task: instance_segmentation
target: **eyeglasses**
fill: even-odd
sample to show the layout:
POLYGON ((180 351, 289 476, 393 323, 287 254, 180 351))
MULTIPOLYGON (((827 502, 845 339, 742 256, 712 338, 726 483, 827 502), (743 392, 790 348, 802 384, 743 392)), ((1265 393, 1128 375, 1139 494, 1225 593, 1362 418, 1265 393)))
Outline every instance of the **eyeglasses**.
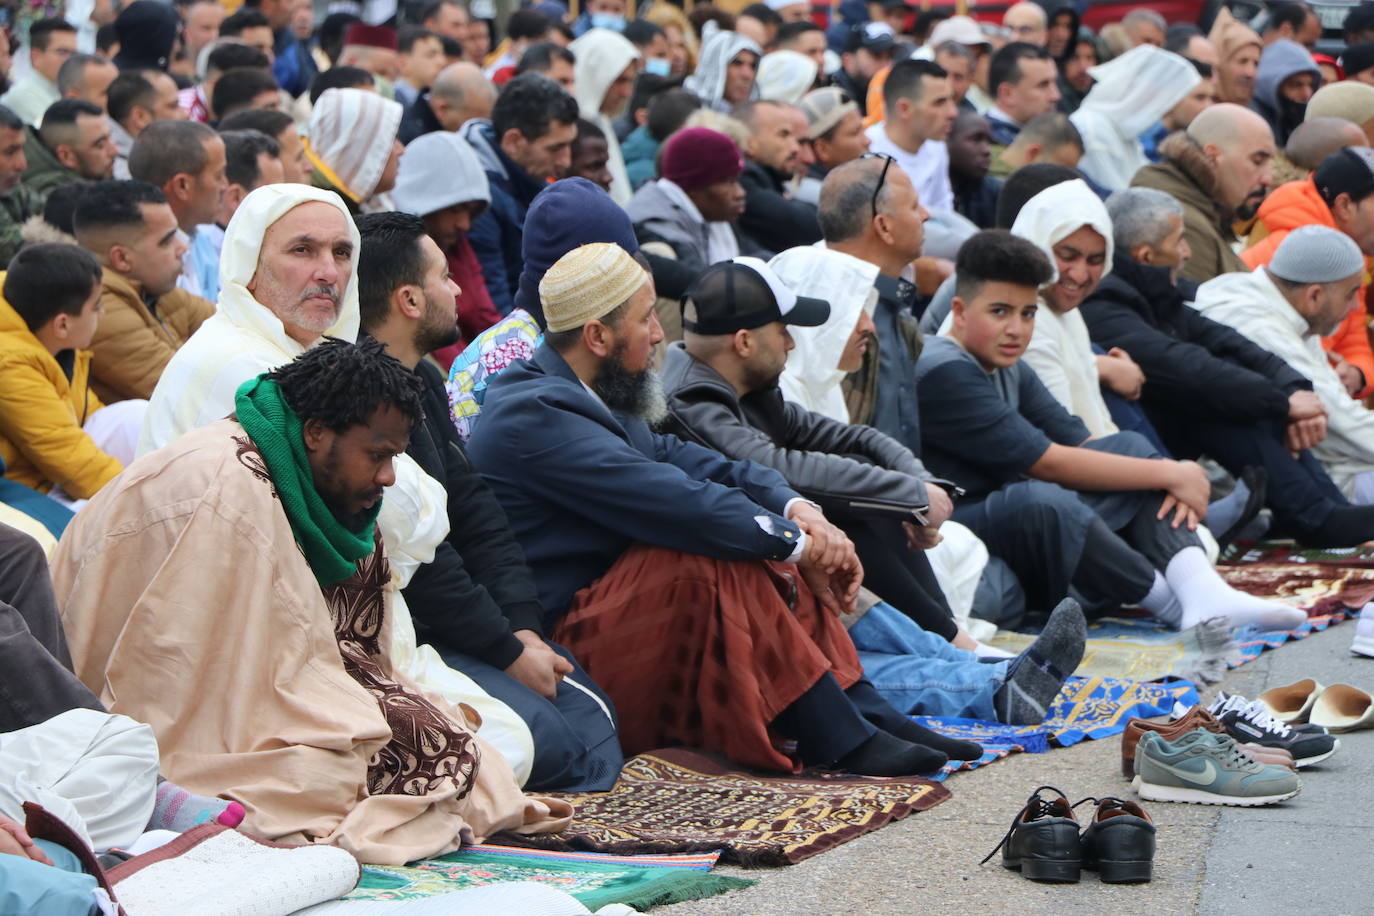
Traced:
POLYGON ((880 174, 880 178, 874 190, 871 201, 871 209, 873 218, 877 216, 877 201, 884 185, 888 171, 895 160, 893 156, 878 152, 864 153, 859 159, 863 160, 876 159, 880 158, 884 160, 884 165, 880 174))

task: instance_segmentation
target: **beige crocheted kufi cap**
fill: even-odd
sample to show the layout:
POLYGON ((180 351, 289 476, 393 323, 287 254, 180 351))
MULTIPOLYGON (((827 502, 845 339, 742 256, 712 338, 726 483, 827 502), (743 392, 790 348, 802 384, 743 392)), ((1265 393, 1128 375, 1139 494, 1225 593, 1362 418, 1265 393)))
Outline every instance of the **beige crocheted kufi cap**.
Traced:
POLYGON ((621 247, 611 243, 597 242, 580 246, 562 256, 545 274, 539 285, 539 292, 548 331, 558 332, 582 327, 590 321, 603 317, 628 300, 647 281, 647 275, 637 262, 621 247))

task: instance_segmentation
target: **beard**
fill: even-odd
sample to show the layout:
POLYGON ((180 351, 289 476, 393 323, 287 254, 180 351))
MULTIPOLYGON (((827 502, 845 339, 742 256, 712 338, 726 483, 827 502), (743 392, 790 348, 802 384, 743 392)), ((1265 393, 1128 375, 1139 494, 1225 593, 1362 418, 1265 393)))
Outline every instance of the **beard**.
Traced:
POLYGON ((427 301, 425 315, 417 327, 415 334, 415 346, 419 353, 427 354, 456 343, 462 338, 462 333, 456 322, 455 314, 450 310, 439 310, 427 301))
POLYGON ((623 361, 623 347, 618 345, 601 365, 590 386, 612 412, 630 415, 654 428, 667 417, 667 403, 659 377, 649 368, 633 372, 626 368, 623 361))

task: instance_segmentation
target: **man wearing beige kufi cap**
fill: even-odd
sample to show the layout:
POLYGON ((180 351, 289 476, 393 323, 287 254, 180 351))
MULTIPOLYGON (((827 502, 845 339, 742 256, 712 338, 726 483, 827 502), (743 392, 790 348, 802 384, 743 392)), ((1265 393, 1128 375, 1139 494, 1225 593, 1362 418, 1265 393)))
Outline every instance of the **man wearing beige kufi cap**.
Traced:
POLYGON ((547 325, 545 341, 530 360, 510 366, 486 388, 482 418, 469 443, 470 456, 499 499, 532 568, 552 640, 568 648, 616 704, 623 747, 628 754, 674 744, 717 750, 746 765, 789 772, 804 764, 885 777, 935 771, 947 756, 885 731, 905 721, 864 682, 856 651, 835 613, 852 607, 863 572, 849 540, 772 470, 652 431, 649 424, 663 413, 661 389, 649 366, 653 347, 663 336, 654 311, 654 284, 629 254, 608 242, 574 248, 550 268, 538 287, 547 325), (795 756, 776 750, 778 736, 798 741, 795 756))

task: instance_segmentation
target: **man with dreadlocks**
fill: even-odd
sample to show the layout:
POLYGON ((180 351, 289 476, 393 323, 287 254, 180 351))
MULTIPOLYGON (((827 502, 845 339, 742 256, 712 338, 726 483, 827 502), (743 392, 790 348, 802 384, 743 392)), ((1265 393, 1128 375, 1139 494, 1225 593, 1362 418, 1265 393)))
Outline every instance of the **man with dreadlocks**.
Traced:
POLYGON ((420 382, 376 342, 325 341, 279 369, 251 378, 235 391, 233 415, 198 429, 136 462, 92 500, 53 558, 53 577, 78 676, 109 708, 153 726, 167 776, 188 789, 222 793, 245 806, 247 831, 273 840, 337 844, 369 863, 396 864, 444 853, 503 829, 534 831, 564 827, 571 810, 564 804, 525 797, 503 757, 479 737, 469 711, 427 694, 391 662, 391 570, 375 526, 384 488, 395 482, 394 462, 422 417, 420 382))

